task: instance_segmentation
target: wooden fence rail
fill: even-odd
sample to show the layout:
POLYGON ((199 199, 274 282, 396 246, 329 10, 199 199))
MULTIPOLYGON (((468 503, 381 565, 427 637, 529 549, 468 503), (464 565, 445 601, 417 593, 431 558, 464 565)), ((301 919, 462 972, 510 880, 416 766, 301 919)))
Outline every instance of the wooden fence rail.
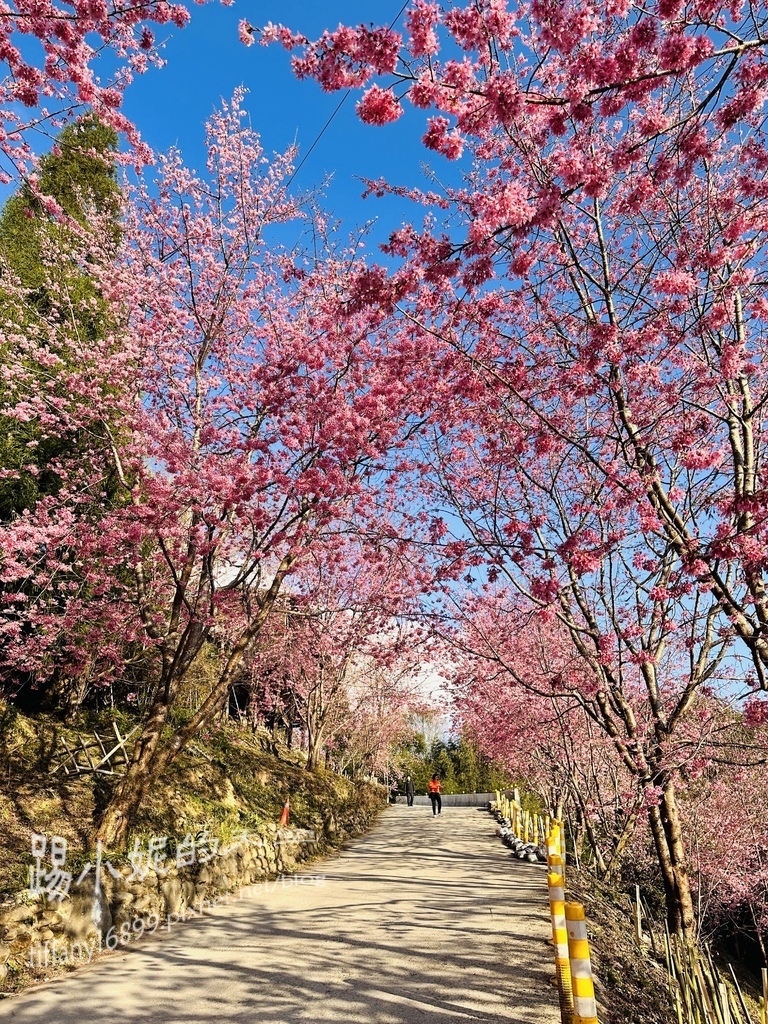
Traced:
POLYGON ((124 769, 127 764, 129 757, 126 746, 128 740, 140 726, 134 726, 125 736, 121 735, 118 725, 113 721, 112 726, 115 736, 116 744, 110 737, 106 741, 94 730, 94 739, 85 738, 78 733, 78 743, 71 747, 64 736, 60 737, 60 743, 66 753, 51 770, 51 775, 62 769, 66 775, 75 775, 96 774, 113 775, 118 774, 117 769, 124 769))

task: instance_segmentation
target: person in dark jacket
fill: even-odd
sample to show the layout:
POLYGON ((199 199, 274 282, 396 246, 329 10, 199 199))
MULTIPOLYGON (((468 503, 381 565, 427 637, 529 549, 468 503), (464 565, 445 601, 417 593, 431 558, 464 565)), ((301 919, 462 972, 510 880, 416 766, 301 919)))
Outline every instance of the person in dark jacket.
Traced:
POLYGON ((404 786, 408 806, 412 806, 414 802, 415 788, 410 775, 407 775, 404 786))

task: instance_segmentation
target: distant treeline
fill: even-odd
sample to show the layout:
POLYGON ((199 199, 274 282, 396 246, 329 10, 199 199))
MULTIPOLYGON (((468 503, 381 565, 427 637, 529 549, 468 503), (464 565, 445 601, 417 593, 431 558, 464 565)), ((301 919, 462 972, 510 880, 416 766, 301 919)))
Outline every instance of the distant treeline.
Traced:
POLYGON ((402 792, 405 776, 411 775, 417 793, 426 793, 429 779, 436 773, 441 780, 444 792, 448 794, 462 793, 489 792, 509 786, 511 782, 509 776, 478 751, 472 743, 465 739, 444 741, 437 739, 429 744, 423 734, 419 733, 401 748, 397 761, 399 773, 399 787, 402 792))

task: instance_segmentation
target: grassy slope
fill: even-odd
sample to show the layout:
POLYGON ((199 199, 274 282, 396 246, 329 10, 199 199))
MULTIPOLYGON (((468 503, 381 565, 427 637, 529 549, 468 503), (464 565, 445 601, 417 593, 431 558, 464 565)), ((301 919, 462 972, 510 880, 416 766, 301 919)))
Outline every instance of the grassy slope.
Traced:
MULTIPOLYGON (((276 822, 286 797, 291 799, 291 825, 314 829, 323 839, 319 849, 332 845, 351 824, 357 807, 381 802, 381 795, 371 787, 360 787, 328 771, 307 772, 302 754, 281 748, 278 756, 264 748, 264 736, 235 728, 211 733, 183 754, 155 787, 150 801, 135 824, 134 836, 169 836, 180 840, 205 828, 226 842, 243 829, 253 829, 263 822, 276 822)), ((0 880, 0 899, 27 888, 32 832, 62 836, 68 840, 67 869, 72 870, 82 862, 95 817, 106 800, 111 783, 109 777, 74 777, 50 770, 60 758, 62 736, 71 746, 77 743, 77 731, 49 717, 27 718, 12 708, 0 705, 0 880)), ((85 737, 95 727, 106 737, 110 722, 84 719, 77 727, 85 737)), ((119 723, 123 732, 131 725, 124 721, 119 723)))

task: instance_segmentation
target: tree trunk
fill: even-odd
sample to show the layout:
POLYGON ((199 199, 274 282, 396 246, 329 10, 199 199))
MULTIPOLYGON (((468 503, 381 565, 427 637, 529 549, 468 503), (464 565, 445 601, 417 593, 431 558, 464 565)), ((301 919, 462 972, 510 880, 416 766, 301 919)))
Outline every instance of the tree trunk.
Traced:
POLYGON ((638 817, 638 812, 634 809, 626 819, 621 833, 610 856, 604 880, 609 881, 621 863, 621 858, 623 854, 634 834, 638 817))
POLYGON ((664 885, 669 930, 691 940, 695 939, 696 923, 677 804, 676 792, 673 780, 666 780, 663 785, 662 795, 659 805, 650 809, 649 818, 664 885))
POLYGON ((603 878, 607 873, 607 867, 598 841, 589 819, 585 802, 581 792, 576 784, 572 779, 571 788, 578 803, 578 810, 577 823, 579 827, 579 834, 574 836, 574 846, 578 845, 580 849, 582 844, 581 831, 582 824, 586 834, 588 843, 593 853, 597 876, 603 878))
POLYGON ((314 770, 318 764, 320 754, 322 750, 322 729, 315 730, 310 728, 308 729, 307 744, 308 753, 307 766, 307 770, 314 770))
POLYGON ((759 947, 762 955, 763 967, 768 968, 768 954, 766 950, 766 946, 764 940, 761 927, 759 923, 753 906, 750 903, 750 911, 759 947))
POLYGON ((137 743, 125 774, 114 790, 93 834, 92 841, 101 840, 109 849, 124 845, 130 824, 145 796, 152 780, 156 777, 155 762, 163 730, 167 721, 170 708, 169 704, 158 701, 153 708, 137 743))
POLYGON ((71 724, 76 720, 87 695, 90 683, 87 677, 84 673, 74 679, 69 680, 61 702, 64 723, 71 724))
POLYGON ((45 710, 51 710, 58 711, 65 723, 71 724, 75 721, 87 694, 90 683, 88 675, 84 672, 73 678, 62 674, 61 670, 57 669, 49 685, 44 691, 41 701, 41 707, 45 710))
POLYGON ((187 722, 178 728, 165 744, 161 744, 162 734, 178 691, 178 687, 198 653, 207 634, 193 622, 188 625, 172 656, 167 658, 164 673, 156 692, 155 702, 135 748, 125 775, 114 791, 93 835, 94 840, 101 840, 107 847, 124 843, 132 820, 154 779, 159 778, 170 764, 221 709, 247 650, 263 626, 278 596, 283 579, 295 561, 295 556, 287 554, 283 558, 266 595, 260 602, 258 612, 233 647, 214 687, 197 710, 187 722))

